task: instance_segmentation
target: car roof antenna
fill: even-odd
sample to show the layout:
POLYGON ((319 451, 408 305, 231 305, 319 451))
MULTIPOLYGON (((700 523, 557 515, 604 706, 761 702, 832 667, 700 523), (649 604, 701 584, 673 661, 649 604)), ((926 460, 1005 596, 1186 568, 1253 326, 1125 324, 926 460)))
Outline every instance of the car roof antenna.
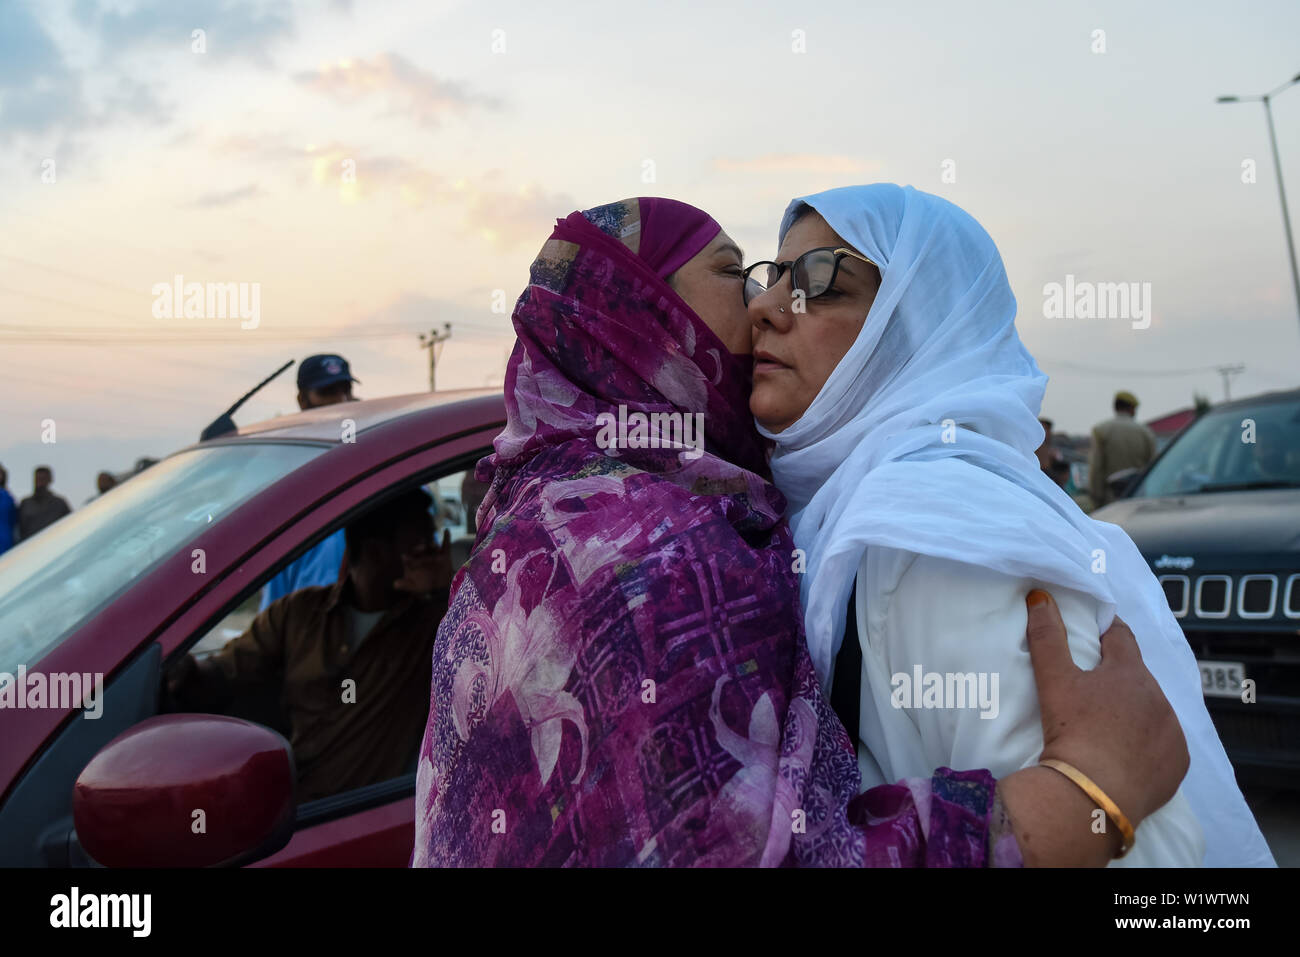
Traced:
POLYGON ((200 437, 200 441, 207 441, 237 431, 237 427, 232 418, 233 414, 251 397, 292 365, 295 361, 291 359, 239 399, 224 413, 216 419, 203 430, 200 437))

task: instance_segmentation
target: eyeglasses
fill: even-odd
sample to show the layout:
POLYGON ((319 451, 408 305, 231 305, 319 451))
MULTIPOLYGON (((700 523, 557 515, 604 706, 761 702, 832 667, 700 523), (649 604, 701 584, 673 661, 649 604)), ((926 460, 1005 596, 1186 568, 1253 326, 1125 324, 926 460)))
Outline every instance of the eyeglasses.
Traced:
POLYGON ((788 269, 792 275, 792 296, 802 292, 804 300, 813 299, 823 295, 833 287, 841 262, 849 256, 879 268, 874 261, 847 247, 827 247, 812 248, 794 260, 781 263, 770 261, 761 261, 744 268, 744 301, 746 305, 777 284, 788 269))

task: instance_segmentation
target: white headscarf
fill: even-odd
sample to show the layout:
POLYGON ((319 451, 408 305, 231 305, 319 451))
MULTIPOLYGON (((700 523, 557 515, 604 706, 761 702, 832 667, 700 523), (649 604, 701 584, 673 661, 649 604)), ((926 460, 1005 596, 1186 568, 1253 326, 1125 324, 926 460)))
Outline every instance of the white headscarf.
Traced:
POLYGON ((808 555, 802 590, 808 646, 824 689, 829 693, 832 665, 843 638, 848 596, 867 548, 876 545, 967 563, 1089 594, 1099 602, 1098 629, 1104 632, 1117 612, 1133 630, 1145 662, 1180 719, 1192 759, 1183 789, 1206 833, 1208 866, 1273 866, 1272 856, 1247 806, 1206 709, 1196 661, 1158 583, 1138 549, 1119 527, 1089 519, 1040 468, 1034 453, 1045 436, 1037 419, 1047 380, 1020 341, 1014 326, 1016 306, 998 250, 975 219, 944 199, 904 186, 878 184, 832 190, 792 201, 780 227, 782 239, 803 206, 813 207, 839 236, 880 266, 882 283, 856 340, 801 418, 780 434, 758 430, 776 442, 771 471, 789 501, 795 544, 808 555))

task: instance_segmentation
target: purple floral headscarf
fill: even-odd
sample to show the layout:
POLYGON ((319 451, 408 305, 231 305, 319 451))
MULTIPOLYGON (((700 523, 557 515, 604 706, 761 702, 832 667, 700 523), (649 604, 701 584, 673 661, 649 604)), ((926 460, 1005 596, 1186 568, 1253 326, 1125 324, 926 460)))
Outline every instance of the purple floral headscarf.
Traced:
POLYGON ((860 778, 850 739, 822 696, 802 636, 792 539, 781 517, 786 502, 766 477, 765 451, 748 412, 749 362, 732 354, 664 280, 719 232, 702 211, 666 200, 633 199, 571 215, 559 222, 535 263, 513 316, 518 338, 505 379, 508 423, 476 474, 491 486, 479 511, 476 548, 456 579, 434 652, 430 713, 419 761, 414 866, 703 865, 928 866, 1018 863, 1013 840, 993 854, 994 780, 984 771, 950 772, 858 793, 860 778), (703 414, 703 449, 654 447, 630 434, 614 448, 599 440, 603 422, 703 414))

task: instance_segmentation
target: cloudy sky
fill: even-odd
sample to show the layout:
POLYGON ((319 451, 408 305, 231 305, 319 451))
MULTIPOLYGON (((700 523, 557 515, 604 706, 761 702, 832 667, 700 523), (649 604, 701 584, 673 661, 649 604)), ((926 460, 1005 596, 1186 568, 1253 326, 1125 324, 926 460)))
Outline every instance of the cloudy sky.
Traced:
MULTIPOLYGON (((437 374, 439 389, 500 385, 512 334, 500 302, 512 305, 554 217, 629 195, 670 195, 710 209, 754 260, 772 255, 780 212, 792 196, 840 185, 891 180, 940 194, 969 209, 999 243, 1020 306, 1020 334, 1052 379, 1043 412, 1070 432, 1104 418, 1116 388, 1135 390, 1148 417, 1189 405, 1194 391, 1221 399, 1220 364, 1243 363, 1233 396, 1300 385, 1300 335, 1263 112, 1259 104, 1215 105, 1216 95, 1264 93, 1300 72, 1300 6, 1290 0, 1214 3, 861 2, 706 4, 695 2, 259 2, 255 0, 0 0, 0 349, 6 382, 0 400, 0 456, 16 494, 29 492, 31 467, 45 461, 75 506, 90 494, 95 473, 173 451, 281 362, 328 350, 350 358, 364 397, 428 389, 428 360, 416 333, 452 323, 437 374), (1043 286, 1075 281, 1151 283, 1152 324, 1144 330, 1123 319, 1046 318, 1043 286), (155 284, 183 281, 259 283, 260 322, 155 316, 155 284), (57 442, 41 444, 42 422, 53 419, 57 442)), ((1286 90, 1274 107, 1284 174, 1300 204, 1300 89, 1286 90)), ((296 409, 291 370, 240 411, 245 422, 296 409)))

